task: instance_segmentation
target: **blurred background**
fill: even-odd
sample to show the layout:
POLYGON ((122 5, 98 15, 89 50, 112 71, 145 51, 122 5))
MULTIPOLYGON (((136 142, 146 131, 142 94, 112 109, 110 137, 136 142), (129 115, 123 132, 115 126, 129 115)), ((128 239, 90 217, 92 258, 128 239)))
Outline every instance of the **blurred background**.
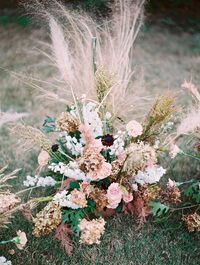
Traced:
MULTIPOLYGON (((136 76, 143 83, 138 86, 143 86, 152 98, 169 89, 177 94, 177 100, 183 104, 185 112, 193 102, 181 88, 181 84, 186 80, 192 80, 195 85, 200 86, 200 0, 148 0, 145 9, 145 20, 135 44, 133 63, 136 70, 136 76)), ((25 123, 40 128, 46 115, 54 117, 64 108, 58 104, 53 106, 43 98, 38 99, 38 91, 21 80, 20 75, 29 75, 37 80, 42 80, 50 84, 56 70, 44 53, 49 47, 47 43, 50 43, 48 33, 43 24, 36 24, 35 20, 30 18, 22 7, 18 5, 19 0, 0 0, 0 111, 30 113, 25 123)), ((128 232, 121 219, 115 219, 110 223, 107 234, 112 242, 96 248, 88 248, 84 256, 81 248, 79 248, 73 260, 67 258, 54 243, 51 238, 36 240, 32 239, 27 250, 9 258, 13 260, 14 265, 33 265, 95 264, 95 255, 100 257, 98 264, 105 264, 107 258, 113 259, 111 264, 158 265, 199 265, 199 243, 196 235, 189 235, 177 222, 177 228, 166 222, 166 227, 149 225, 136 232, 133 221, 127 218, 124 222, 132 224, 128 232), (111 231, 114 226, 115 232, 111 231)), ((23 155, 16 147, 16 140, 14 135, 10 135, 9 129, 5 126, 0 128, 0 167, 8 163, 11 169, 23 168, 22 176, 16 184, 16 188, 21 188, 24 176, 35 172, 37 165, 37 155, 34 151, 23 155)), ((110 11, 106 0, 67 0, 64 4, 75 9, 82 8, 100 20, 109 17, 110 11)), ((191 168, 192 172, 188 172, 192 160, 186 160, 177 171, 177 181, 193 177, 196 171, 196 166, 191 168)), ((4 232, 13 235, 22 222, 20 215, 12 227, 4 232)), ((22 226, 31 228, 24 220, 22 226)))

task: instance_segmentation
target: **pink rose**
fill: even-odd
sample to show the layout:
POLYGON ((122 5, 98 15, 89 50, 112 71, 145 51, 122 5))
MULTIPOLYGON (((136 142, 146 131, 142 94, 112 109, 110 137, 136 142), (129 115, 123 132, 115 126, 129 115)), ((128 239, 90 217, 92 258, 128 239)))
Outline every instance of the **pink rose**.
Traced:
POLYGON ((126 193, 124 194, 123 195, 123 200, 125 203, 129 203, 130 202, 133 200, 133 196, 132 193, 126 193))
POLYGON ((142 125, 136 121, 134 120, 131 121, 126 125, 126 129, 128 133, 129 136, 136 137, 142 134, 143 130, 142 125))
POLYGON ((122 196, 122 192, 118 183, 112 183, 108 188, 107 192, 108 204, 109 202, 108 208, 112 208, 113 209, 117 208, 118 204, 121 202, 122 196))

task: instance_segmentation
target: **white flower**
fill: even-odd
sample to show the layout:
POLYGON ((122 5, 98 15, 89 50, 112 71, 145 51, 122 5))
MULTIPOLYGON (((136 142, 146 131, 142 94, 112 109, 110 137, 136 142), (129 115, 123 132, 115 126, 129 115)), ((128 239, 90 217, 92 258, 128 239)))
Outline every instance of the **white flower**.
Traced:
POLYGON ((56 193, 56 194, 53 199, 54 202, 62 207, 67 207, 67 202, 68 204, 67 198, 67 194, 68 194, 66 190, 64 190, 61 192, 56 193))
POLYGON ((72 161, 65 165, 65 164, 61 162, 58 164, 51 164, 48 168, 54 172, 58 172, 63 175, 69 178, 75 179, 76 180, 80 180, 89 181, 86 176, 84 172, 80 170, 79 166, 78 166, 77 162, 73 161, 72 161))
POLYGON ((140 171, 138 171, 137 175, 135 177, 135 182, 136 182, 142 185, 147 184, 152 184, 158 182, 162 176, 166 173, 166 171, 165 169, 161 167, 157 167, 153 166, 154 167, 148 167, 144 172, 140 171))
POLYGON ((130 121, 126 126, 126 129, 128 133, 129 136, 136 137, 142 134, 143 130, 143 128, 141 124, 134 120, 130 121))
POLYGON ((61 207, 66 207, 74 209, 76 209, 80 208, 80 206, 72 202, 71 201, 71 194, 67 194, 69 193, 65 190, 62 191, 58 193, 54 196, 53 201, 61 207))
POLYGON ((4 256, 1 256, 0 259, 0 265, 12 265, 12 262, 7 260, 4 256))
POLYGON ((40 177, 36 175, 35 177, 27 176, 26 180, 23 183, 24 186, 27 187, 33 187, 35 186, 40 187, 55 186, 56 182, 53 178, 49 176, 45 177, 40 177))
POLYGON ((39 177, 37 175, 34 177, 32 177, 29 175, 27 176, 25 181, 23 181, 23 185, 26 187, 34 187, 35 186, 37 182, 39 177))
POLYGON ((103 134, 103 125, 98 113, 96 104, 91 102, 90 102, 84 106, 83 107, 82 111, 84 122, 84 124, 89 125, 90 128, 93 134, 94 139, 95 138, 103 134))
POLYGON ((55 186, 56 182, 52 177, 48 176, 46 177, 41 177, 39 178, 37 183, 36 186, 39 187, 44 187, 53 186, 51 187, 55 186))
POLYGON ((60 133, 60 137, 62 137, 65 142, 65 144, 68 150, 70 150, 72 154, 73 155, 77 156, 82 155, 84 146, 84 140, 82 138, 78 141, 75 137, 71 137, 70 135, 65 132, 61 132, 63 133, 60 133))

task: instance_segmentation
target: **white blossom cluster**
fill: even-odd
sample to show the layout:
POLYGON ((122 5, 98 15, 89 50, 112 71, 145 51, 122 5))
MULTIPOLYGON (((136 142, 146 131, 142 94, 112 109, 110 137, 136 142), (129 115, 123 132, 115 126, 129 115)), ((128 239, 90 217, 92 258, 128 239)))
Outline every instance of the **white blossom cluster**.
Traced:
POLYGON ((118 156, 124 152, 125 142, 125 137, 126 133, 121 131, 120 132, 119 130, 117 135, 115 135, 114 139, 115 137, 115 140, 112 146, 108 148, 110 149, 110 152, 111 155, 115 155, 118 156))
POLYGON ((57 172, 58 172, 63 175, 69 178, 71 178, 77 180, 85 180, 86 182, 86 176, 84 172, 80 170, 79 166, 78 166, 77 162, 73 161, 72 161, 67 164, 67 165, 61 162, 57 164, 51 164, 49 167, 49 169, 56 173, 57 172))
POLYGON ((71 195, 65 190, 62 191, 58 193, 54 196, 53 201, 61 207, 66 207, 74 209, 76 209, 81 208, 78 205, 72 202, 71 202, 70 198, 71 200, 71 195))
POLYGON ((49 176, 45 177, 40 177, 36 175, 35 177, 31 177, 29 174, 26 178, 26 179, 23 183, 24 186, 27 187, 35 187, 33 186, 42 187, 55 186, 56 182, 53 178, 49 176))
POLYGON ((71 137, 70 135, 65 132, 61 132, 63 133, 60 133, 60 137, 66 142, 65 144, 67 149, 71 151, 72 155, 73 155, 77 156, 82 155, 84 146, 84 140, 82 138, 78 141, 75 137, 71 137))
POLYGON ((0 265, 12 265, 12 262, 7 260, 4 256, 1 256, 0 259, 0 265))
POLYGON ((142 185, 147 184, 152 184, 158 182, 162 176, 166 173, 166 169, 165 169, 162 167, 148 167, 144 172, 142 171, 138 171, 137 175, 135 177, 135 182, 142 185))
POLYGON ((92 131, 94 139, 95 138, 103 134, 103 125, 101 120, 97 111, 97 108, 95 103, 90 102, 84 106, 83 107, 82 111, 84 122, 84 123, 89 125, 92 131))

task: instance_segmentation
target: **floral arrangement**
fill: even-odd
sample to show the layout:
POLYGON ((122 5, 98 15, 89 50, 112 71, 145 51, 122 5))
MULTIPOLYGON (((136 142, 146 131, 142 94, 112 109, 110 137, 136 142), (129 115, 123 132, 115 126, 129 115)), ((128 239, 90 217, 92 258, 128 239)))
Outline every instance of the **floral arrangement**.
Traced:
MULTIPOLYGON (((160 217, 172 211, 183 209, 184 205, 177 207, 176 205, 182 203, 182 193, 181 186, 189 184, 188 196, 196 200, 196 204, 185 207, 196 207, 195 213, 183 217, 190 231, 199 231, 200 224, 197 212, 199 205, 199 181, 191 181, 187 183, 178 183, 170 179, 164 188, 160 181, 167 171, 160 161, 164 153, 168 152, 173 160, 176 155, 189 156, 199 161, 199 155, 195 156, 188 154, 179 148, 176 143, 181 135, 188 133, 199 133, 200 123, 198 115, 188 131, 185 129, 188 117, 182 121, 174 135, 169 132, 179 111, 175 106, 175 97, 169 92, 156 98, 153 104, 146 113, 138 118, 131 118, 136 108, 139 113, 141 105, 147 107, 142 103, 142 97, 136 93, 131 94, 130 84, 133 77, 133 71, 131 67, 130 53, 135 39, 141 25, 143 1, 136 1, 135 5, 130 5, 131 1, 118 1, 114 26, 119 33, 115 36, 107 26, 99 31, 94 27, 94 22, 87 17, 70 13, 57 4, 68 20, 69 26, 67 30, 69 41, 65 39, 64 31, 52 14, 45 11, 50 26, 52 43, 53 60, 56 64, 67 87, 67 93, 71 92, 71 99, 69 103, 63 89, 58 89, 59 96, 55 93, 42 90, 48 98, 55 98, 57 103, 65 103, 63 110, 57 117, 46 117, 41 130, 21 124, 16 125, 14 132, 20 135, 23 140, 22 144, 26 149, 40 147, 38 158, 38 167, 35 176, 28 175, 23 183, 27 190, 38 188, 47 188, 48 197, 34 198, 26 205, 31 206, 30 202, 45 203, 45 207, 33 216, 29 208, 23 213, 33 224, 33 235, 37 237, 48 235, 55 230, 55 239, 59 240, 64 250, 71 256, 73 249, 73 245, 69 236, 79 236, 81 244, 99 244, 106 228, 106 217, 112 216, 118 213, 129 213, 135 215, 139 224, 143 224, 150 214, 160 217), (130 94, 134 100, 134 104, 129 104, 130 94), (73 46, 73 52, 68 51, 73 46), (130 27, 125 25, 134 25, 130 27)), ((199 97, 198 91, 194 89, 197 97, 199 97)))

